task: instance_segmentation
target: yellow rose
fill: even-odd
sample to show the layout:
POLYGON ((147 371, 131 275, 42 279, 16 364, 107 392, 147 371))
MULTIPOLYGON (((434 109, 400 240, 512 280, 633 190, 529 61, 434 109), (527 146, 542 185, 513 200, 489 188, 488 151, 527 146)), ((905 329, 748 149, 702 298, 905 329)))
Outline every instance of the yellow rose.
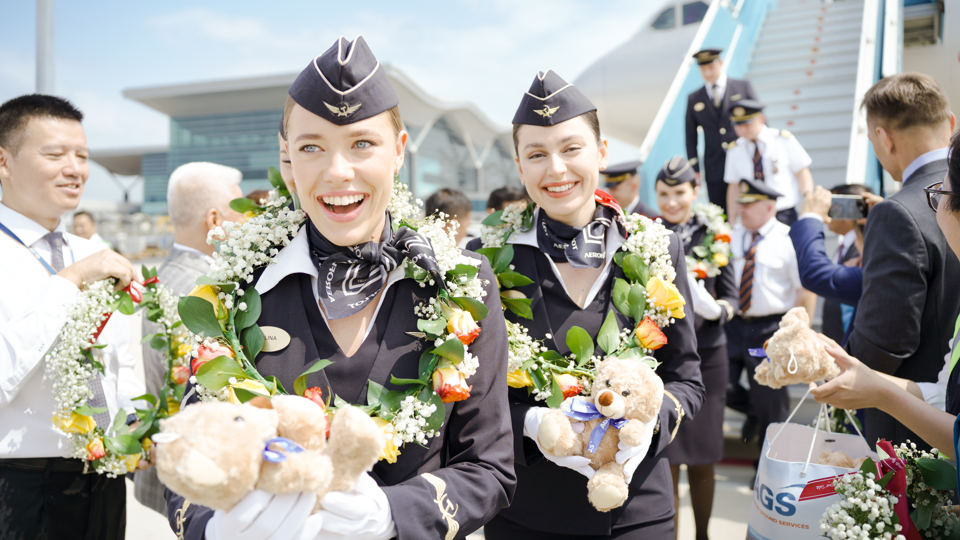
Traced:
POLYGON ((68 419, 57 415, 51 419, 55 427, 66 433, 74 433, 81 434, 91 432, 97 426, 96 422, 92 416, 85 416, 73 411, 68 419))
POLYGON ((670 313, 671 313, 671 317, 675 319, 683 319, 685 316, 685 314, 683 306, 679 306, 679 307, 672 309, 670 313))
POLYGON ((727 266, 729 262, 728 258, 725 254, 721 253, 716 253, 712 256, 714 261, 718 267, 722 267, 727 266))
POLYGON ((171 397, 167 397, 167 404, 168 414, 172 416, 173 415, 179 412, 180 408, 180 402, 175 399, 171 397))
POLYGON ((480 333, 481 329, 475 321, 471 313, 460 309, 454 308, 449 316, 447 330, 453 334, 465 345, 470 345, 480 333))
POLYGON ((400 451, 394 441, 393 426, 390 422, 378 417, 373 417, 374 421, 383 432, 384 436, 384 446, 379 460, 385 460, 391 464, 395 464, 400 453, 400 451))
POLYGON ((126 455, 124 458, 129 472, 135 472, 138 468, 138 464, 141 458, 141 453, 130 455, 126 455))
POLYGON ((533 386, 533 382, 527 372, 521 369, 518 369, 507 374, 507 378, 508 386, 515 388, 521 388, 533 386))
POLYGON ((188 344, 181 344, 177 350, 177 357, 180 358, 184 357, 189 356, 193 349, 192 345, 188 344))
POLYGON ((271 396, 269 392, 263 384, 253 379, 245 379, 235 384, 229 386, 229 402, 236 404, 241 404, 241 401, 237 397, 234 391, 235 388, 239 388, 267 397, 271 396))
POLYGON ((190 293, 188 296, 202 298, 211 304, 214 308, 217 319, 223 321, 227 319, 228 313, 223 303, 218 297, 219 289, 209 285, 197 285, 190 293))
POLYGON ((672 311, 681 308, 680 312, 682 313, 682 306, 685 305, 685 301, 674 284, 661 280, 658 276, 653 276, 648 281, 646 289, 650 300, 657 306, 672 311))

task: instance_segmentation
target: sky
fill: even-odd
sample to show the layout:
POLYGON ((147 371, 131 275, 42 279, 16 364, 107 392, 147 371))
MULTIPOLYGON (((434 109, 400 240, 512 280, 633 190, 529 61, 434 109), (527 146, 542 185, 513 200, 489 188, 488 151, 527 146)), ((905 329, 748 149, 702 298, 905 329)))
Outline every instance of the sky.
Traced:
MULTIPOLYGON (((570 82, 599 57, 626 41, 643 26, 654 8, 650 0, 610 0, 600 3, 569 0, 530 2, 519 0, 450 0, 443 2, 362 2, 292 1, 280 3, 239 0, 228 2, 171 0, 156 2, 58 0, 55 4, 55 93, 73 101, 85 114, 84 127, 92 150, 163 144, 168 143, 168 117, 122 96, 123 89, 229 78, 298 72, 342 35, 350 39, 361 33, 381 62, 396 65, 430 94, 445 100, 471 100, 494 121, 508 124, 521 95, 529 86, 537 70, 552 69, 570 82)), ((0 5, 4 29, 0 34, 0 102, 35 90, 36 3, 10 0, 0 5)), ((92 195, 109 196, 116 187, 97 166, 88 185, 92 195)), ((612 161, 634 159, 632 147, 612 142, 612 161)))

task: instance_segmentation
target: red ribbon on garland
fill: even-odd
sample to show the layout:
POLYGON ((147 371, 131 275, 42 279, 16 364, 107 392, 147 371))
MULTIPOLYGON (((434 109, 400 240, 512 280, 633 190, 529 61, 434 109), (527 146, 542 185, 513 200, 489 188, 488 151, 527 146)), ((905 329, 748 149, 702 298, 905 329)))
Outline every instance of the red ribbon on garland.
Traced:
MULTIPOLYGON (((135 304, 139 304, 143 298, 143 289, 145 285, 159 282, 158 278, 154 277, 149 279, 142 284, 133 280, 121 291, 128 293, 135 304)), ((108 313, 104 313, 105 317, 98 325, 91 340, 91 344, 96 341, 110 319, 112 315, 112 312, 108 313)))

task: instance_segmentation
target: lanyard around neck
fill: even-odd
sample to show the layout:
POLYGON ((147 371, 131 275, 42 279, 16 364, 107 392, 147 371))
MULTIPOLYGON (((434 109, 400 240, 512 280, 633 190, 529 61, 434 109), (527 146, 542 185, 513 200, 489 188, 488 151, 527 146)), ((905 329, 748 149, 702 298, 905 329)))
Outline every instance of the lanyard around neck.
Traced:
MULTIPOLYGON (((47 272, 51 275, 57 274, 57 271, 44 259, 40 255, 33 247, 27 245, 14 233, 0 222, 0 231, 27 249, 43 266, 47 272)), ((72 247, 70 247, 71 259, 71 263, 76 261, 73 252, 72 247)))

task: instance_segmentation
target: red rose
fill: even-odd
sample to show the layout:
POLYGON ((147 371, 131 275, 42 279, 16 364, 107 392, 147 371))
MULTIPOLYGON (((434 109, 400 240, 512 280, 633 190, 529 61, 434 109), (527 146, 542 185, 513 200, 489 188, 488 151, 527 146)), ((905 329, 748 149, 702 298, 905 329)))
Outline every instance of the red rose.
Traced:
POLYGON ((327 407, 322 398, 322 392, 321 388, 317 387, 310 387, 305 390, 303 397, 309 399, 323 408, 327 407))
POLYGON ((578 378, 570 374, 561 374, 556 376, 557 381, 563 394, 563 398, 566 399, 578 395, 584 390, 578 378))
POLYGON ((171 373, 171 379, 175 384, 180 385, 185 385, 190 376, 190 369, 185 366, 174 366, 171 373))

